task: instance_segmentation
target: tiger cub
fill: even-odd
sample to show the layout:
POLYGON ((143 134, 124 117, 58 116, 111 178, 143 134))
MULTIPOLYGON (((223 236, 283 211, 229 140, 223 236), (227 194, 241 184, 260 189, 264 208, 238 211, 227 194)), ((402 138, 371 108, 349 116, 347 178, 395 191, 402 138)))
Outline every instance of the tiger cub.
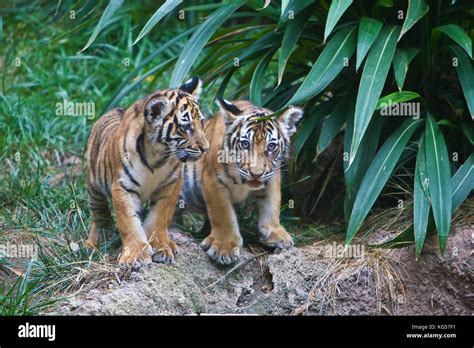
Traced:
POLYGON ((178 250, 176 244, 169 239, 167 230, 173 216, 182 185, 182 162, 198 160, 207 150, 209 145, 202 128, 202 115, 197 103, 202 83, 200 79, 196 77, 178 88, 158 91, 137 101, 127 109, 116 108, 103 115, 93 126, 87 145, 88 178, 87 182, 91 220, 88 239, 85 244, 89 247, 97 247, 103 229, 110 228, 111 216, 108 199, 110 199, 114 210, 123 247, 119 263, 139 265, 152 262, 172 263, 178 250), (143 222, 141 218, 142 207, 148 202, 148 213, 143 222))
POLYGON ((288 248, 294 245, 292 239, 279 220, 281 197, 281 185, 280 170, 288 156, 291 135, 295 132, 303 113, 301 108, 291 107, 276 119, 259 119, 264 116, 271 114, 270 110, 256 107, 247 101, 230 102, 219 98, 217 102, 220 110, 216 117, 206 120, 204 124, 204 132, 210 143, 209 151, 199 161, 185 164, 183 168, 183 189, 181 194, 189 210, 206 214, 210 221, 211 233, 200 245, 216 263, 229 265, 237 260, 242 242, 234 206, 250 197, 256 198, 259 209, 258 229, 261 241, 269 247, 278 248, 288 248))

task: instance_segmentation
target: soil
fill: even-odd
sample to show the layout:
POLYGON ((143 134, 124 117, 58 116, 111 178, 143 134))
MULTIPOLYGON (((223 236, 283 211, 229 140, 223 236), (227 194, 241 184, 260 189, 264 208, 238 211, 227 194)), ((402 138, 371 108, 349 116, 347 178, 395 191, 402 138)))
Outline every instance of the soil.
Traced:
POLYGON ((294 315, 472 315, 474 294, 471 239, 474 232, 474 226, 456 228, 449 238, 445 256, 440 256, 435 236, 428 238, 420 259, 416 261, 413 247, 392 250, 363 248, 350 255, 338 255, 332 251, 343 243, 337 240, 318 243, 277 253, 269 253, 258 257, 246 248, 242 250, 240 263, 235 267, 220 267, 212 263, 196 242, 190 236, 176 231, 172 231, 172 238, 179 244, 180 252, 175 265, 154 264, 149 267, 144 267, 122 280, 117 277, 104 286, 76 294, 48 314, 71 315, 190 315, 210 313, 223 314, 294 315))

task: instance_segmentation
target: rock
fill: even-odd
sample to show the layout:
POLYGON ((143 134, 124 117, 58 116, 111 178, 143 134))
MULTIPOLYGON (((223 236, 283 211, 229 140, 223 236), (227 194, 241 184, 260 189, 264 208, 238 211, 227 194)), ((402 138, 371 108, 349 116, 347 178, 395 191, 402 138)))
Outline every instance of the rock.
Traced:
POLYGON ((341 315, 412 314, 416 315, 471 314, 473 294, 472 287, 471 240, 472 228, 458 229, 449 239, 445 256, 441 258, 434 238, 428 240, 420 260, 415 262, 413 247, 394 250, 381 250, 364 248, 354 257, 328 257, 327 251, 343 242, 331 241, 257 257, 244 248, 241 253, 241 261, 236 269, 221 267, 212 263, 196 242, 185 234, 173 231, 172 238, 181 248, 175 265, 154 264, 139 270, 136 274, 121 282, 77 294, 48 314, 71 315, 186 315, 210 313, 231 313, 269 315, 326 315, 330 314, 341 315))

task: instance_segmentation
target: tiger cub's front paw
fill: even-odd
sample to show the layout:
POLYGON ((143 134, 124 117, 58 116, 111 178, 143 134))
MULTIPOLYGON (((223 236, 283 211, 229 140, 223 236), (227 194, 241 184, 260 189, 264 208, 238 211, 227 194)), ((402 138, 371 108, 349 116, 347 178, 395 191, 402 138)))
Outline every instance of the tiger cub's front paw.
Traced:
POLYGON ((154 252, 152 259, 154 262, 167 264, 171 264, 175 262, 175 257, 178 253, 178 248, 175 242, 170 240, 166 243, 164 242, 162 243, 155 241, 150 242, 154 252))
POLYGON ((239 259, 240 253, 240 248, 242 245, 242 237, 232 234, 229 236, 220 236, 220 234, 215 233, 211 232, 211 234, 202 241, 201 246, 206 252, 210 258, 219 264, 225 265, 229 265, 235 262, 239 259))
POLYGON ((150 254, 150 247, 148 243, 141 242, 135 241, 123 245, 122 252, 119 260, 119 264, 123 265, 130 266, 134 269, 137 269, 144 265, 152 263, 152 260, 150 254))
POLYGON ((263 234, 260 238, 260 242, 266 246, 275 249, 288 249, 294 246, 294 243, 291 236, 288 233, 282 225, 272 229, 264 237, 263 234))

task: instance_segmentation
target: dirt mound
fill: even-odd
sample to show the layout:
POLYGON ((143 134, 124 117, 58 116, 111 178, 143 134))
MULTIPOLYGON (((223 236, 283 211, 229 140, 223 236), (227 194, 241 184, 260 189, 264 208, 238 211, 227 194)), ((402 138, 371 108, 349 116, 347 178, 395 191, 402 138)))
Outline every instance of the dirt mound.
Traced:
POLYGON ((55 309, 54 314, 69 315, 177 315, 207 313, 238 313, 268 315, 308 314, 313 315, 366 315, 389 314, 439 315, 444 314, 471 315, 473 293, 472 289, 473 269, 470 256, 472 228, 458 228, 448 240, 448 246, 444 258, 439 255, 435 238, 429 239, 419 262, 414 261, 414 248, 395 250, 377 250, 361 247, 348 254, 342 247, 341 241, 320 243, 275 254, 254 255, 244 248, 240 264, 232 268, 219 267, 212 263, 194 240, 186 235, 176 232, 171 234, 180 247, 177 263, 171 266, 156 264, 132 273, 126 280, 117 278, 105 286, 75 295, 59 308, 55 309))

